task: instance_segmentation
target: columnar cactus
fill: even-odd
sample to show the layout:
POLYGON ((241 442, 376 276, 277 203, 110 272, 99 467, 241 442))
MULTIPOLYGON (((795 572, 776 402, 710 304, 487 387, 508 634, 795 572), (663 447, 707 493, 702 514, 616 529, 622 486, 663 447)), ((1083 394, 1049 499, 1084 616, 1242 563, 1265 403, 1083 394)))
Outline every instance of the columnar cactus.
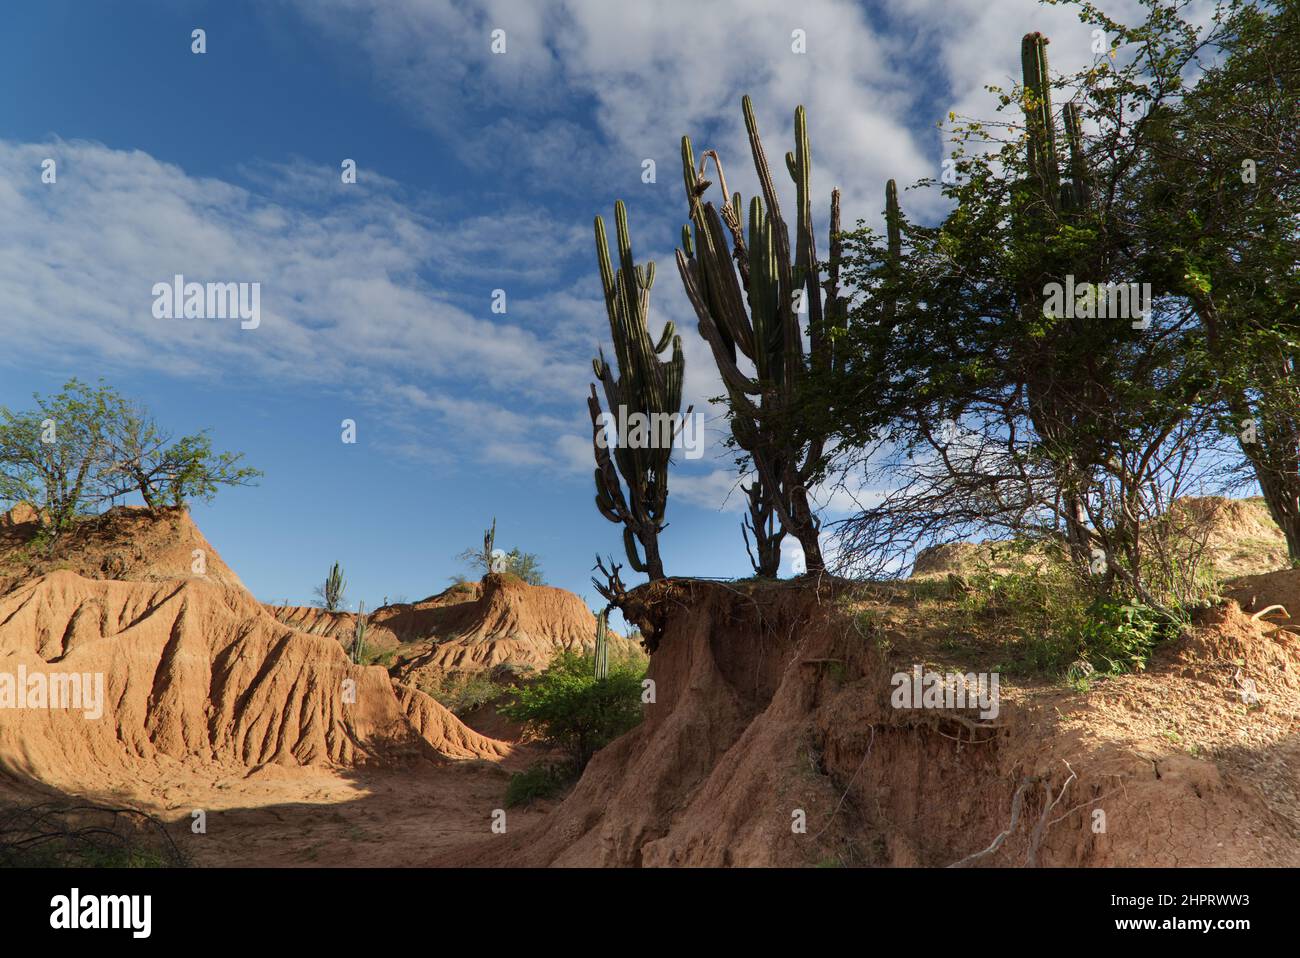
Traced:
POLYGON ((608 677, 609 664, 608 659, 608 608, 601 611, 597 617, 597 623, 594 662, 594 676, 597 681, 602 680, 608 677))
POLYGON ((1080 117, 1076 103, 1066 103, 1063 113, 1066 140, 1069 151, 1069 184, 1062 183, 1047 53, 1050 40, 1041 33, 1030 33, 1022 38, 1022 60, 1024 108, 1026 122, 1029 180, 1046 204, 1058 213, 1081 212, 1091 201, 1091 191, 1080 117))
POLYGON ((365 636, 367 629, 367 621, 364 602, 360 602, 358 607, 351 653, 352 662, 359 665, 365 653, 365 636))
POLYGON ((653 261, 642 267, 634 263, 625 207, 620 200, 614 205, 619 268, 613 268, 603 220, 598 215, 594 222, 599 268, 618 370, 606 362, 602 349, 593 363, 593 372, 602 386, 610 417, 616 422, 627 422, 639 414, 648 425, 637 439, 621 435, 610 451, 595 383, 591 387, 588 406, 592 423, 597 508, 607 520, 624 525, 624 545, 631 567, 655 580, 665 577, 658 543, 667 501, 671 440, 679 427, 685 363, 680 338, 669 321, 656 342, 651 337, 647 327, 649 295, 656 274, 653 261), (658 358, 671 347, 671 358, 658 358), (669 422, 666 430, 657 427, 669 422))
POLYGON ((757 479, 750 484, 742 487, 748 499, 748 515, 742 519, 742 532, 751 563, 757 575, 772 578, 776 577, 779 571, 781 547, 785 532, 775 518, 775 512, 769 496, 765 495, 761 481, 757 479), (751 550, 750 536, 752 532, 754 545, 751 550))
MULTIPOLYGON (((747 231, 741 223, 742 199, 738 192, 727 199, 725 177, 716 153, 706 152, 703 159, 713 158, 725 199, 720 208, 701 199, 711 183, 703 178, 704 162, 697 171, 690 138, 682 137, 683 173, 692 226, 683 230, 683 248, 677 251, 678 270, 728 392, 733 438, 751 458, 759 482, 748 489, 752 512, 745 529, 755 533, 760 555, 750 557, 760 575, 775 575, 780 545, 760 538, 763 512, 754 508, 755 496, 776 516, 782 531, 800 540, 810 574, 824 569, 818 536, 820 523, 810 507, 808 489, 821 462, 826 436, 809 432, 795 407, 796 385, 807 368, 828 369, 836 363, 828 331, 848 317, 838 286, 839 244, 833 239, 823 305, 822 264, 817 257, 810 193, 811 159, 804 108, 795 109, 795 151, 786 154, 786 167, 796 187, 796 232, 794 252, 749 97, 741 102, 752 155, 763 196, 750 199, 747 231), (807 315, 811 354, 805 357, 800 317, 807 315), (737 350, 754 365, 753 377, 738 366, 737 350)), ((838 191, 832 195, 832 222, 838 224, 838 191)))
POLYGON ((338 610, 341 604, 346 587, 346 583, 339 562, 334 562, 320 591, 324 607, 328 611, 332 612, 338 610))
MULTIPOLYGON (((1054 115, 1047 52, 1049 39, 1040 33, 1027 33, 1022 39, 1023 104, 1027 141, 1025 194, 1013 212, 1028 236, 1052 231, 1062 218, 1077 219, 1088 213, 1093 205, 1092 186, 1079 111, 1075 103, 1067 103, 1063 112, 1065 138, 1068 149, 1068 182, 1063 182, 1054 115)), ((1060 432, 1086 414, 1087 403, 1069 399, 1053 375, 1053 358, 1046 353, 1028 378, 1026 392, 1036 427, 1048 444, 1069 448, 1060 432)), ((1069 459, 1058 465, 1066 539, 1081 562, 1088 562, 1090 536, 1084 519, 1083 466, 1069 459)), ((1095 271, 1096 264, 1089 263, 1086 256, 1048 265, 1044 272, 1027 273, 1018 292, 1026 322, 1038 324, 1043 308, 1043 281, 1060 279, 1059 272, 1085 276, 1095 271)))

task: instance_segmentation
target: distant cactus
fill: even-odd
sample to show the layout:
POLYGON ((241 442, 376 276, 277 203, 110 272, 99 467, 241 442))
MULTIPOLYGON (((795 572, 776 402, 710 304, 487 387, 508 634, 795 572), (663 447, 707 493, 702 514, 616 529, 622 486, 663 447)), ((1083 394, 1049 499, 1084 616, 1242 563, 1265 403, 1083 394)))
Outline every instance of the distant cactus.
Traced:
POLYGON ((364 657, 366 649, 365 636, 367 629, 367 620, 364 602, 359 603, 351 652, 351 658, 354 664, 360 664, 364 657))
POLYGON ((335 562, 322 586, 316 588, 316 593, 320 598, 320 603, 327 611, 334 612, 338 611, 342 606, 346 589, 346 583, 339 563, 335 562))
POLYGON ((616 240, 619 268, 613 268, 604 222, 598 215, 594 223, 599 268, 617 368, 607 363, 602 350, 593 362, 593 370, 603 389, 610 416, 621 422, 638 414, 647 418, 648 431, 660 441, 649 441, 649 448, 637 448, 620 441, 611 450, 606 443, 601 402, 594 383, 591 387, 588 405, 592 424, 597 508, 608 521, 622 524, 625 549, 631 567, 655 580, 665 577, 658 542, 667 502, 671 441, 679 427, 685 362, 680 339, 669 321, 656 342, 647 328, 649 293, 656 275, 653 261, 639 267, 634 262, 625 206, 620 200, 615 205, 616 240), (671 424, 671 438, 655 425, 663 421, 671 424), (671 347, 671 358, 658 358, 671 347))
POLYGON ((608 677, 609 668, 608 653, 608 608, 601 611, 597 617, 596 637, 594 663, 594 676, 597 681, 602 680, 608 677))

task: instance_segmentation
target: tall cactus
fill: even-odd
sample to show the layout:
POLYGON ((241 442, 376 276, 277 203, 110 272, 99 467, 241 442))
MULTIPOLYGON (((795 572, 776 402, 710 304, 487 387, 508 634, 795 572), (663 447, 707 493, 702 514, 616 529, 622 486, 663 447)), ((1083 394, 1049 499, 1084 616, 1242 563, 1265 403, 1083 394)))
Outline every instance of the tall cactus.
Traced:
POLYGON ((1075 102, 1067 102, 1062 113, 1069 156, 1068 166, 1070 183, 1063 183, 1053 107, 1047 50, 1050 40, 1036 31, 1022 37, 1023 106, 1026 120, 1028 175, 1030 186, 1055 213, 1077 213, 1086 208, 1091 200, 1090 180, 1083 140, 1081 119, 1075 102))
MULTIPOLYGON (((750 199, 747 230, 741 222, 743 203, 739 192, 727 198, 725 177, 716 153, 706 151, 698 171, 689 137, 682 137, 682 164, 691 225, 683 230, 683 248, 677 251, 678 270, 728 392, 733 438, 753 461, 758 482, 746 490, 751 500, 751 514, 744 529, 755 534, 759 555, 750 557, 759 575, 775 575, 780 540, 762 536, 765 508, 775 515, 782 531, 800 540, 810 574, 824 570, 819 538, 820 523, 809 504, 808 487, 821 463, 827 435, 807 430, 796 407, 796 386, 807 368, 829 369, 836 363, 829 330, 848 319, 838 286, 839 244, 832 238, 831 259, 824 291, 811 211, 811 155, 804 107, 795 109, 795 150, 785 155, 786 166, 796 188, 795 250, 791 251, 789 234, 749 97, 741 103, 751 152, 762 195, 750 199), (711 184, 703 178, 705 161, 713 157, 724 198, 721 209, 701 199, 711 184), (808 316, 810 355, 805 355, 799 316, 808 316), (737 351, 754 365, 753 377, 739 369, 737 351)), ((832 224, 839 224, 839 191, 832 193, 832 224)))
POLYGON ((599 613, 597 621, 594 663, 594 676, 597 681, 602 680, 608 677, 609 666, 608 653, 608 607, 599 613))
POLYGON ((618 370, 614 370, 600 350, 592 368, 602 387, 611 418, 617 422, 630 420, 638 414, 647 418, 646 443, 617 441, 612 450, 606 445, 601 402, 594 383, 587 402, 592 423, 597 508, 607 520, 624 525, 624 545, 631 567, 655 580, 665 578, 658 540, 666 510, 671 443, 679 426, 685 362, 680 340, 673 323, 668 321, 656 342, 648 332, 649 293, 655 278, 654 262, 639 267, 634 262, 625 206, 620 200, 615 205, 618 269, 613 268, 603 218, 596 216, 594 223, 599 269, 618 370), (655 427, 669 421, 671 436, 655 427), (671 347, 671 358, 659 359, 671 347))
POLYGON ((769 496, 765 495, 761 479, 757 479, 742 488, 748 500, 748 515, 742 519, 742 534, 751 563, 757 575, 770 578, 778 576, 782 542, 786 532, 776 520, 774 507, 769 496), (753 549, 750 542, 751 533, 753 537, 753 549))

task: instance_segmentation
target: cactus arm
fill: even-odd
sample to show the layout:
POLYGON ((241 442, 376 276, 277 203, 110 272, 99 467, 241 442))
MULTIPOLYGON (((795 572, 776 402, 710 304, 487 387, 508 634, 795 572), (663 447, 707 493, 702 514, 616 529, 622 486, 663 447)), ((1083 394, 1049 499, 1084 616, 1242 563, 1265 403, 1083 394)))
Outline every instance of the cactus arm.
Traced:
POLYGON ((1083 210, 1091 204, 1092 194, 1080 114, 1076 104, 1071 101, 1064 106, 1064 125, 1069 150, 1072 187, 1071 193, 1074 210, 1083 210))
MULTIPOLYGON (((758 395, 762 392, 759 383, 740 371, 733 356, 729 352, 722 335, 705 300, 697 279, 697 267, 679 250, 677 254, 677 262, 684 288, 697 316, 701 334, 710 345, 721 374, 728 388, 741 394, 758 395)), ((746 412, 756 414, 758 409, 746 400, 746 412)))

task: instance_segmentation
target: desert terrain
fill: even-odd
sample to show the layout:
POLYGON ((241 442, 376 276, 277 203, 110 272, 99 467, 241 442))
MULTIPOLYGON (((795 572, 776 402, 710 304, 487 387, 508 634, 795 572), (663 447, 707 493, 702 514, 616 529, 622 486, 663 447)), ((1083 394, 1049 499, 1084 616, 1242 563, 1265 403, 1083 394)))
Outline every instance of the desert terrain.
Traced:
POLYGON ((117 508, 83 524, 49 556, 31 546, 35 516, 16 507, 0 522, 0 664, 6 672, 103 674, 102 715, 55 709, 8 709, 0 721, 0 800, 9 807, 135 808, 161 824, 180 861, 197 866, 1091 865, 1300 865, 1300 640, 1285 618, 1300 589, 1300 572, 1276 569, 1286 553, 1257 503, 1220 500, 1205 505, 1205 521, 1227 586, 1185 635, 1158 646, 1147 668, 1083 686, 1019 675, 1006 667, 1008 624, 989 608, 970 612, 970 581, 997 559, 990 546, 949 548, 922 557, 910 579, 864 585, 826 577, 726 582, 671 578, 629 591, 623 613, 642 628, 654 694, 639 725, 597 753, 576 785, 559 798, 503 808, 507 781, 546 750, 488 706, 457 716, 420 688, 458 670, 543 669, 560 650, 591 652, 596 619, 571 593, 491 575, 419 601, 374 610, 369 633, 376 664, 352 663, 340 638, 352 634, 350 614, 258 603, 183 509, 117 508), (891 709, 890 677, 920 664, 944 672, 1003 671, 999 711, 891 709))

